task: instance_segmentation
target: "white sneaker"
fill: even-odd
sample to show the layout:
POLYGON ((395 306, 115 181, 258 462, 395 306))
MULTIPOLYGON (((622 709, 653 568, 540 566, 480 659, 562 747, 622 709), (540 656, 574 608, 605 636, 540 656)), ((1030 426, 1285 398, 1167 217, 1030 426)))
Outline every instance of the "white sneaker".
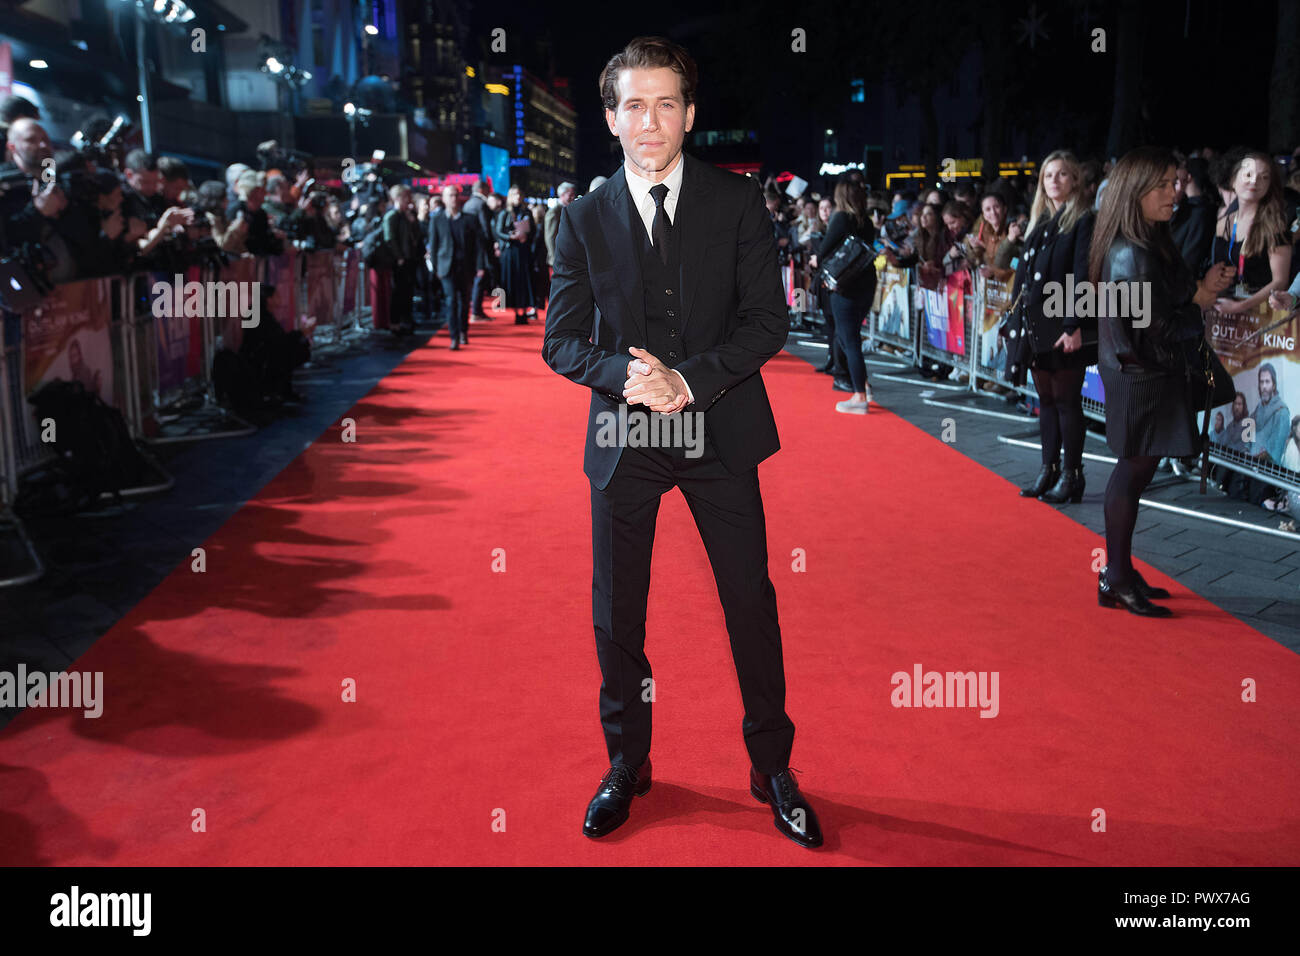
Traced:
POLYGON ((868 411, 869 401, 863 401, 845 400, 836 403, 836 411, 844 413, 865 415, 868 411))

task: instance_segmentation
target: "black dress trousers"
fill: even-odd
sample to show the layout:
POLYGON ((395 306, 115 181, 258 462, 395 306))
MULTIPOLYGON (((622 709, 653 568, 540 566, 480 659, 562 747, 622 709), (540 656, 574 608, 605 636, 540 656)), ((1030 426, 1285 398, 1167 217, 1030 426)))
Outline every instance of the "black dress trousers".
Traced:
POLYGON ((710 561, 726 621, 744 709, 742 732, 752 764, 760 773, 775 774, 788 768, 795 727, 785 711, 785 680, 775 592, 768 573, 765 521, 756 466, 743 475, 733 475, 720 463, 705 430, 700 457, 687 457, 683 448, 625 447, 612 479, 603 491, 592 485, 593 571, 593 620, 602 681, 598 705, 611 764, 639 767, 649 755, 651 739, 650 665, 644 650, 652 545, 661 495, 679 486, 692 513, 710 561))

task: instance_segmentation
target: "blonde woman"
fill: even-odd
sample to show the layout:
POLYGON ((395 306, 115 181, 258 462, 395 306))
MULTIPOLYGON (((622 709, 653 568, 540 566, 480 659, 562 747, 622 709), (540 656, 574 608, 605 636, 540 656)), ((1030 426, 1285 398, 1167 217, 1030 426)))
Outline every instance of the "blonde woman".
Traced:
POLYGON ((1082 458, 1085 428, 1081 395, 1086 367, 1098 361, 1096 317, 1045 315, 1044 303, 1054 288, 1064 288, 1070 276, 1076 283, 1086 280, 1094 215, 1083 197, 1081 167, 1072 153, 1058 149, 1043 160, 1031 210, 1029 232, 1016 274, 1017 308, 1009 323, 1008 379, 1022 385, 1027 369, 1033 369, 1033 380, 1041 405, 1039 420, 1043 464, 1035 481, 1019 493, 1055 504, 1080 501, 1085 487, 1082 458))

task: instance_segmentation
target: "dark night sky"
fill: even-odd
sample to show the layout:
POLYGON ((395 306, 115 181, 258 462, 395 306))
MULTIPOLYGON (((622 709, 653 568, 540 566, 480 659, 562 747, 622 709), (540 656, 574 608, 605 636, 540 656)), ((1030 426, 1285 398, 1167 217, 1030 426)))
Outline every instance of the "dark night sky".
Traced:
MULTIPOLYGON (((663 34, 685 45, 700 66, 701 88, 696 128, 768 127, 767 142, 792 110, 821 124, 824 111, 789 80, 796 71, 831 100, 847 96, 846 78, 882 68, 871 39, 883 23, 897 27, 900 13, 916 9, 917 4, 807 0, 796 3, 759 0, 733 12, 696 3, 671 2, 651 8, 563 1, 530 4, 498 3, 479 6, 472 15, 473 35, 485 36, 492 27, 505 26, 510 43, 523 38, 527 52, 500 57, 504 63, 520 59, 537 74, 546 75, 545 40, 552 46, 556 74, 570 77, 572 99, 579 115, 579 182, 610 171, 619 161, 608 152, 612 138, 604 125, 595 82, 607 58, 638 34, 663 34), (809 54, 790 53, 790 30, 797 25, 808 30, 809 54), (863 42, 845 26, 851 18, 863 42)), ((1269 71, 1274 48, 1275 0, 1149 0, 1142 5, 1144 140, 1179 147, 1265 142, 1269 71)), ((1074 147, 1082 153, 1103 154, 1112 105, 1113 58, 1087 53, 1088 25, 1111 27, 1110 46, 1114 49, 1115 2, 1056 1, 1041 4, 1047 36, 1030 51, 1013 28, 1009 42, 1015 71, 1038 87, 1038 104, 1014 103, 1011 112, 1021 114, 1033 108, 1079 118, 1074 147)), ((918 49, 959 49, 979 40, 953 34, 955 26, 942 22, 917 22, 915 36, 918 49)), ((1012 25, 1028 14, 1029 3, 1010 0, 1004 5, 1012 25)), ((1041 152, 1064 144, 1043 142, 1041 152)))

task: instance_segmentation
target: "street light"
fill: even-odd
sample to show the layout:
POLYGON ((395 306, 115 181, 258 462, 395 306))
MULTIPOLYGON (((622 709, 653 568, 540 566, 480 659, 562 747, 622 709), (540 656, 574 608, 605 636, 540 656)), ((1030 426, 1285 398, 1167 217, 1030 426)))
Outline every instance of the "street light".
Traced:
POLYGON ((355 159, 356 153, 355 125, 358 118, 362 121, 363 126, 368 125, 368 119, 372 114, 372 110, 359 107, 350 102, 344 104, 343 110, 348 121, 349 127, 350 156, 355 159))
POLYGON ((135 37, 139 92, 137 99, 141 104, 141 126, 144 148, 148 153, 153 151, 149 78, 145 53, 145 30, 146 22, 166 25, 175 30, 184 30, 183 26, 195 19, 197 13, 181 0, 133 0, 120 0, 125 4, 129 4, 135 13, 135 37))

